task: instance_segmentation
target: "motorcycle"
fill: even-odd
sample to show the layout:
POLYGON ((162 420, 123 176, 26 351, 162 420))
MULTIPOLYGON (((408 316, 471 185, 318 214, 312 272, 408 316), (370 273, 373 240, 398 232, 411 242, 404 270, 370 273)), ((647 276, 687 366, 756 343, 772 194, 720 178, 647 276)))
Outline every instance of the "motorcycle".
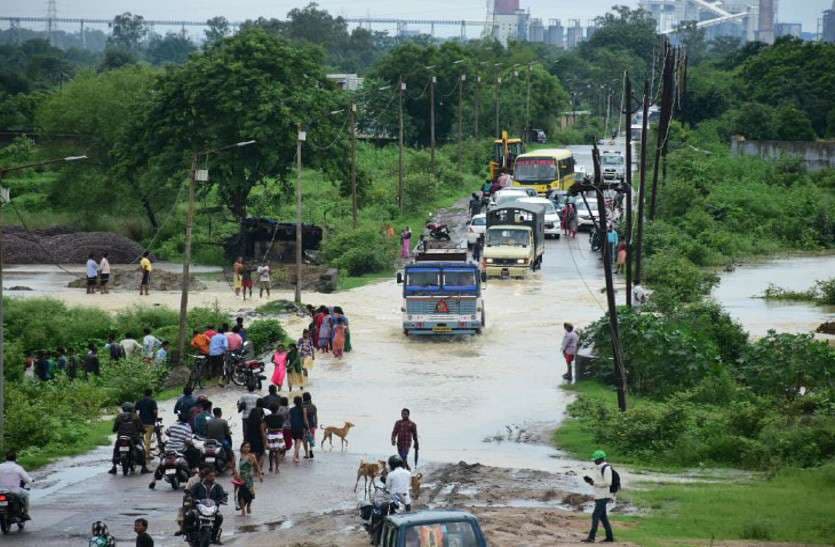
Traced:
POLYGON ((209 465, 210 466, 214 466, 219 475, 225 471, 227 464, 227 459, 224 448, 221 443, 214 439, 206 439, 203 444, 201 460, 201 467, 209 465))
POLYGON ((266 380, 266 376, 263 373, 265 369, 264 363, 260 360, 247 358, 249 354, 248 348, 246 345, 238 352, 234 352, 230 355, 231 379, 234 384, 247 387, 252 386, 259 390, 262 388, 262 381, 266 380))
POLYGON ((24 508, 23 499, 17 494, 8 490, 0 490, 0 529, 3 535, 8 534, 13 524, 16 524, 19 531, 23 530, 25 525, 25 521, 28 520, 23 511, 24 508))
POLYGON ((171 485, 173 490, 177 490, 180 485, 187 482, 190 475, 187 463, 181 454, 174 451, 166 451, 162 459, 163 475, 166 481, 171 485))
POLYGON ((156 448, 156 454, 160 455, 165 453, 166 440, 165 439, 163 429, 163 418, 157 418, 154 425, 154 432, 156 439, 157 443, 156 448))
POLYGON ((119 456, 119 464, 122 469, 123 475, 133 474, 135 467, 139 462, 137 455, 137 448, 133 444, 131 437, 124 435, 120 435, 117 440, 117 449, 119 456))
POLYGON ((396 496, 392 496, 383 488, 374 482, 374 492, 372 495, 371 502, 365 504, 360 507, 360 516, 362 520, 367 521, 363 525, 370 538, 371 545, 379 545, 381 537, 383 522, 388 515, 396 513, 400 508, 400 501, 396 496))
POLYGON ((426 223, 426 228, 429 232, 429 238, 440 241, 450 241, 451 239, 450 233, 447 224, 437 223, 426 223))
MULTIPOLYGON (((193 501, 192 518, 192 524, 186 532, 184 536, 190 547, 209 547, 212 542, 215 522, 218 516, 219 506, 213 501, 209 499, 193 501)), ((222 532, 218 529, 218 536, 222 532)))

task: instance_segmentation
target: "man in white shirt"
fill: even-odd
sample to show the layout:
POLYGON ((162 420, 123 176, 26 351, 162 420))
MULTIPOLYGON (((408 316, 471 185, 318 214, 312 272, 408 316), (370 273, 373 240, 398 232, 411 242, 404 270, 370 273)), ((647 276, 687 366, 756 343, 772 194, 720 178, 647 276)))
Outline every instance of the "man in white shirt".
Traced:
POLYGON ((104 252, 100 261, 98 268, 99 277, 100 285, 100 292, 103 294, 108 294, 107 285, 110 279, 111 273, 111 267, 108 258, 108 253, 104 252))
POLYGON ((271 267, 267 261, 257 268, 259 287, 259 298, 262 298, 265 291, 266 291, 268 299, 270 297, 271 283, 271 267))
POLYGON ((579 346, 579 337, 572 324, 567 322, 563 324, 566 332, 562 341, 561 350, 565 359, 567 367, 567 371, 562 377, 570 382, 572 379, 572 365, 579 346))
POLYGON ((144 330, 145 335, 142 342, 143 350, 143 357, 145 361, 149 363, 153 361, 155 356, 156 350, 161 347, 161 341, 151 334, 151 329, 146 327, 144 330))
POLYGON ((410 492, 411 482, 411 474, 405 467, 403 461, 398 454, 390 457, 388 461, 390 470, 386 478, 386 489, 392 497, 397 497, 404 506, 406 512, 411 512, 411 496, 410 492))
POLYGON ((594 492, 595 506, 592 515, 592 525, 587 538, 581 543, 595 543, 595 538, 599 524, 602 524, 606 535, 604 543, 614 542, 612 529, 607 514, 607 504, 613 500, 614 496, 612 487, 615 475, 611 466, 606 460, 606 453, 602 450, 597 450, 591 455, 597 470, 594 478, 587 475, 582 479, 591 486, 594 492))
POLYGON ((21 498, 23 506, 23 512, 26 519, 29 520, 29 499, 28 492, 21 487, 21 484, 29 486, 33 481, 26 471, 16 461, 16 453, 14 450, 7 452, 5 463, 0 464, 0 489, 11 491, 21 498))
POLYGON ((136 340, 132 338, 125 338, 119 342, 123 349, 126 357, 130 357, 134 355, 142 350, 142 345, 136 340))

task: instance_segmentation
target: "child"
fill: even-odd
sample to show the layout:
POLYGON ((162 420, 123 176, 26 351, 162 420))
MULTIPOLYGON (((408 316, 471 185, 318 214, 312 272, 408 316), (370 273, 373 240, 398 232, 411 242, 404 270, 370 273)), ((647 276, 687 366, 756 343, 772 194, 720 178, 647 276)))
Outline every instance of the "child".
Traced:
POLYGON ((617 264, 616 273, 624 273, 627 255, 626 245, 625 242, 621 242, 617 249, 617 264))
POLYGON ((310 335, 310 331, 306 328, 303 332, 302 336, 298 341, 298 348, 303 367, 303 373, 304 377, 309 377, 309 372, 313 367, 315 359, 314 343, 310 335))

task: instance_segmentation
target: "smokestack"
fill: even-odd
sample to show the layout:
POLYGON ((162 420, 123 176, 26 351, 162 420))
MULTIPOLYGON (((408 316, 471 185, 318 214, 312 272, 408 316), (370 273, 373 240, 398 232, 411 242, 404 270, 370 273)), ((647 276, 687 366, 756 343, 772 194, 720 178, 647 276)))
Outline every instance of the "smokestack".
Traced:
POLYGON ((759 11, 758 30, 757 37, 759 41, 768 44, 773 44, 775 39, 774 29, 775 13, 775 0, 759 0, 759 11))

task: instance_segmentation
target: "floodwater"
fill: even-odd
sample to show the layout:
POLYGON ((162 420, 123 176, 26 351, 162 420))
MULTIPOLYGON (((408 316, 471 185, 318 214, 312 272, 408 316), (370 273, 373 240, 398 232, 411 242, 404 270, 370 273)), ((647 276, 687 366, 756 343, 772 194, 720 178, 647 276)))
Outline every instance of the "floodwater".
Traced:
POLYGON ((805 333, 812 332, 823 322, 835 320, 835 306, 820 306, 807 302, 764 300, 761 296, 771 283, 784 289, 807 290, 814 286, 816 281, 830 278, 835 270, 835 255, 819 256, 800 256, 769 261, 742 266, 732 272, 722 274, 720 283, 713 292, 713 297, 755 337, 765 336, 770 328, 780 332, 805 333))

